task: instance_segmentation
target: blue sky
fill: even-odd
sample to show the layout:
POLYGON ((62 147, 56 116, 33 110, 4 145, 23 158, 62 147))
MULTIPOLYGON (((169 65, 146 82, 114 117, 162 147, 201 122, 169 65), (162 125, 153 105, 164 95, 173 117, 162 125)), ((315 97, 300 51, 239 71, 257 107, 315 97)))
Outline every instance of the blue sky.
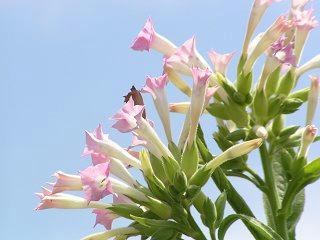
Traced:
MULTIPOLYGON (((2 196, 0 200, 2 212, 1 235, 3 240, 16 239, 44 239, 51 240, 78 239, 91 233, 104 230, 100 226, 93 230, 94 217, 89 210, 48 210, 40 212, 33 211, 39 200, 32 194, 40 190, 40 186, 51 180, 50 175, 59 169, 74 174, 90 165, 90 159, 80 157, 84 143, 84 129, 93 130, 100 121, 112 139, 117 141, 124 147, 128 146, 131 136, 127 134, 120 134, 111 128, 112 122, 107 119, 122 105, 122 97, 134 83, 139 88, 143 86, 146 75, 156 76, 162 73, 162 56, 154 52, 146 53, 134 52, 129 47, 133 39, 144 24, 148 16, 152 18, 156 30, 178 45, 195 34, 199 51, 208 59, 207 52, 211 49, 221 52, 229 52, 235 50, 236 54, 229 67, 229 77, 233 79, 242 44, 247 18, 252 1, 193 0, 164 0, 160 1, 150 0, 54 0, 0 0, 0 108, 2 112, 0 120, 4 137, 0 138, 2 170, 0 177, 2 184, 2 196)), ((320 183, 316 183, 307 189, 307 201, 304 215, 298 227, 298 239, 313 239, 318 234, 319 198, 320 183)), ((260 193, 251 185, 242 181, 231 179, 260 219, 264 219, 260 193)), ((289 0, 275 4, 269 9, 258 30, 263 31, 279 14, 287 11, 289 0)), ((316 28, 311 34, 302 59, 303 63, 319 52, 320 31, 316 28)), ((227 240, 245 239, 253 239, 240 222, 232 226, 226 236, 227 240)), ((155 120, 160 136, 164 135, 150 97, 146 96, 147 107, 149 118, 155 120)), ((168 94, 170 102, 186 101, 187 99, 172 86, 168 86, 168 94)), ((305 106, 300 111, 288 120, 289 124, 303 125, 305 117, 305 106)), ((175 139, 177 139, 183 118, 177 115, 172 115, 172 120, 175 139)), ((209 140, 214 129, 212 118, 205 117, 202 121, 205 127, 209 140)), ((206 192, 214 199, 218 196, 218 190, 210 183, 206 188, 206 192)), ((310 160, 319 155, 319 143, 316 143, 310 153, 310 160)), ((308 86, 310 81, 307 76, 302 76, 297 88, 308 86)), ((260 171, 260 164, 256 156, 249 161, 252 166, 260 171)), ((320 4, 314 0, 314 6, 318 16, 320 4)), ((218 149, 210 142, 213 153, 219 153, 218 149)), ((123 226, 127 222, 117 221, 114 226, 123 226)), ((319 110, 315 122, 319 127, 319 110)), ((140 178, 139 173, 135 172, 136 176, 140 178)))

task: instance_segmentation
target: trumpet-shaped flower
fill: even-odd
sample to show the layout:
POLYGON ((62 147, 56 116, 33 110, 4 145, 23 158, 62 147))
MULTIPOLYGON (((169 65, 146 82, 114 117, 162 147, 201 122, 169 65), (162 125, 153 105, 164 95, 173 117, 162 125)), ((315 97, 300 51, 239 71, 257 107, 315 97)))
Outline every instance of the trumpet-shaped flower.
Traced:
POLYGON ((282 36, 276 41, 277 42, 272 43, 270 47, 267 51, 268 55, 273 57, 277 60, 282 64, 293 65, 291 66, 296 66, 296 61, 295 57, 293 53, 294 45, 294 43, 290 42, 285 46, 285 42, 286 38, 282 36))
POLYGON ((213 50, 212 49, 209 53, 209 56, 214 66, 214 70, 217 72, 219 72, 225 75, 227 70, 228 63, 229 63, 234 54, 234 52, 229 53, 225 54, 220 54, 216 52, 213 50))
POLYGON ((283 33, 284 33, 293 27, 295 22, 292 20, 288 20, 286 16, 282 15, 281 15, 263 34, 259 41, 258 41, 244 65, 243 70, 244 71, 244 75, 247 75, 251 70, 253 66, 253 65, 257 59, 271 44, 279 39, 283 33))
POLYGON ((155 32, 150 18, 148 18, 146 23, 135 39, 131 47, 134 50, 142 51, 144 50, 149 51, 150 49, 151 48, 162 53, 163 54, 169 56, 175 51, 176 47, 174 44, 167 39, 155 32))
POLYGON ((191 147, 192 142, 194 141, 199 120, 202 113, 205 101, 206 91, 208 80, 212 73, 209 69, 201 70, 203 69, 197 68, 192 68, 193 80, 194 84, 193 85, 193 89, 191 98, 190 113, 190 130, 188 138, 188 141, 191 147))
POLYGON ((306 72, 312 69, 316 68, 320 68, 320 54, 317 55, 305 63, 296 70, 296 74, 298 78, 299 77, 306 72))
POLYGON ((82 190, 82 186, 80 178, 80 176, 68 174, 61 171, 59 171, 53 174, 53 176, 58 180, 54 183, 49 183, 53 188, 52 192, 53 194, 65 191, 75 191, 79 190, 80 191, 82 190))
POLYGON ((94 226, 94 227, 99 224, 103 225, 106 229, 110 230, 111 229, 113 220, 117 218, 119 216, 108 210, 95 209, 91 212, 95 214, 96 214, 96 220, 94 226))
POLYGON ((110 168, 110 164, 108 163, 103 163, 97 165, 88 167, 88 168, 83 171, 80 172, 81 180, 85 196, 88 202, 93 201, 97 201, 108 195, 112 193, 111 184, 109 180, 110 168))
POLYGON ((91 154, 93 153, 100 154, 108 156, 119 159, 121 161, 129 165, 139 168, 141 168, 141 164, 140 164, 139 160, 134 157, 116 143, 111 140, 105 134, 103 140, 99 139, 93 134, 86 131, 86 146, 84 152, 84 154, 91 154))
POLYGON ((278 0, 255 0, 252 7, 248 23, 247 30, 244 42, 243 49, 243 54, 245 57, 248 53, 248 49, 250 42, 251 39, 255 30, 259 23, 262 17, 269 6, 275 1, 280 1, 278 0))
POLYGON ((129 101, 113 116, 111 118, 112 120, 116 120, 117 122, 112 126, 121 132, 123 133, 132 131, 138 128, 138 123, 142 118, 142 114, 144 110, 144 106, 140 105, 134 105, 134 101, 132 97, 130 97, 129 101))
POLYGON ((292 12, 293 18, 295 22, 296 29, 295 36, 295 46, 294 53, 297 59, 297 63, 299 62, 303 49, 305 43, 308 37, 310 31, 317 26, 318 26, 318 22, 313 15, 314 10, 315 9, 311 8, 308 10, 302 11, 293 9, 292 12))
POLYGON ((168 142, 172 141, 171 129, 169 112, 168 107, 168 103, 167 96, 165 90, 165 86, 167 85, 168 81, 168 76, 165 74, 161 76, 156 78, 147 77, 145 86, 143 87, 141 91, 146 93, 147 92, 151 94, 153 98, 156 108, 163 125, 168 141, 168 142))

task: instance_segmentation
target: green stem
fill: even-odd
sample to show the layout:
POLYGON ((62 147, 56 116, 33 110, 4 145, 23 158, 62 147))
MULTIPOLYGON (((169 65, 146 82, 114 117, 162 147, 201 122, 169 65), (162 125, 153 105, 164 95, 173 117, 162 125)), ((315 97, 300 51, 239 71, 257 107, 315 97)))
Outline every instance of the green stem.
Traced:
POLYGON ((188 210, 188 221, 191 227, 195 232, 192 237, 193 237, 197 240, 207 240, 206 238, 197 224, 192 216, 190 212, 190 210, 188 210))
POLYGON ((276 188, 273 171, 272 162, 268 155, 268 151, 265 143, 263 143, 259 149, 265 178, 265 182, 268 190, 267 191, 266 195, 268 199, 277 232, 286 240, 288 239, 286 223, 286 221, 285 217, 281 217, 282 215, 278 216, 277 212, 280 208, 280 202, 278 194, 276 190, 276 188))
POLYGON ((212 240, 216 240, 215 232, 214 228, 210 228, 210 235, 212 240))
POLYGON ((265 184, 264 180, 252 169, 248 166, 246 166, 245 171, 246 171, 254 177, 261 186, 264 186, 265 184))

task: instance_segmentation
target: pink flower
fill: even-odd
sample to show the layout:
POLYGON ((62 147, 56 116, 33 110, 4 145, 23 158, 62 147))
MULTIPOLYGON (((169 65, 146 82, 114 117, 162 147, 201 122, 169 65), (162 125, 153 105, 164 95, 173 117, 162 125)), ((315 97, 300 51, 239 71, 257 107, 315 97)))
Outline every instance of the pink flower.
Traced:
POLYGON ((293 20, 295 21, 296 30, 295 35, 295 46, 294 53, 296 57, 297 61, 297 65, 299 63, 302 52, 310 31, 317 26, 318 26, 318 22, 313 15, 314 9, 311 8, 311 9, 303 11, 292 9, 293 20))
POLYGON ((96 214, 96 219, 94 227, 98 224, 100 224, 104 226, 107 230, 109 230, 111 229, 113 220, 119 216, 117 215, 112 212, 108 210, 95 209, 91 212, 95 214, 96 214))
POLYGON ((286 38, 282 36, 276 42, 272 43, 270 48, 266 51, 268 55, 273 57, 278 60, 281 64, 285 64, 289 65, 296 66, 296 61, 295 57, 293 53, 294 45, 294 43, 290 42, 285 46, 284 47, 286 38))
POLYGON ((218 72, 219 72, 225 75, 226 74, 227 66, 234 54, 234 52, 229 53, 225 54, 220 54, 216 52, 213 50, 212 49, 209 53, 209 56, 214 66, 215 71, 218 72))
POLYGON ((190 67, 197 67, 204 68, 208 67, 208 65, 198 52, 196 48, 195 39, 195 37, 192 37, 192 38, 188 40, 174 52, 174 54, 167 58, 165 58, 165 64, 166 66, 171 68, 178 72, 188 75, 191 75, 190 67))
POLYGON ((48 183, 53 187, 52 194, 53 194, 65 191, 77 191, 77 190, 81 191, 82 189, 82 185, 81 181, 80 176, 75 175, 67 174, 61 171, 59 171, 53 174, 53 176, 58 180, 54 183, 48 183))
POLYGON ((304 130, 302 135, 300 149, 299 148, 298 158, 302 157, 306 158, 309 150, 310 149, 310 145, 313 143, 314 139, 317 134, 318 129, 313 125, 307 125, 304 130))
POLYGON ((295 22, 296 27, 299 28, 309 31, 314 28, 318 26, 318 22, 313 15, 314 10, 315 9, 311 8, 308 10, 303 11, 297 10, 292 10, 292 12, 295 22))
POLYGON ((132 202, 129 198, 122 194, 113 194, 113 203, 120 204, 128 203, 132 203, 132 202))
POLYGON ((137 120, 138 121, 142 120, 142 115, 144 110, 144 106, 140 105, 134 105, 134 102, 131 96, 129 100, 114 116, 111 117, 112 120, 117 120, 117 121, 112 127, 116 128, 117 129, 121 132, 123 133, 128 132, 135 130, 138 126, 137 120))
POLYGON ((303 10, 303 9, 305 6, 310 0, 291 0, 292 9, 296 9, 303 10))
MULTIPOLYGON (((87 146, 86 146, 84 151, 82 155, 82 156, 91 155, 92 160, 92 164, 95 165, 102 163, 109 162, 110 160, 108 156, 103 154, 92 151, 92 150, 90 151, 87 146)), ((102 124, 99 124, 98 126, 93 133, 93 134, 97 139, 101 140, 108 139, 108 135, 104 134, 102 128, 102 124)))
POLYGON ((95 166, 91 166, 86 169, 85 170, 80 172, 81 179, 84 192, 86 198, 88 202, 93 201, 97 201, 108 195, 112 193, 111 186, 111 184, 108 178, 110 173, 110 167, 109 163, 103 163, 95 166))
POLYGON ((146 93, 150 93, 152 96, 158 113, 165 131, 168 142, 172 141, 171 129, 169 112, 167 96, 165 90, 165 86, 167 85, 168 81, 168 77, 165 73, 164 75, 155 78, 147 77, 145 86, 142 88, 141 92, 146 93))
POLYGON ((131 47, 133 50, 142 51, 144 50, 149 51, 151 47, 152 48, 164 54, 165 55, 170 56, 174 51, 176 47, 176 46, 167 39, 155 32, 150 17, 149 17, 145 25, 139 33, 137 37, 135 39, 131 47))
POLYGON ((205 97, 208 79, 212 74, 212 72, 208 69, 203 70, 199 68, 194 67, 193 69, 192 67, 193 80, 194 84, 193 85, 193 89, 191 98, 190 113, 190 129, 188 138, 188 142, 190 147, 194 140, 195 140, 198 123, 201 115, 202 114, 205 101, 205 97))
POLYGON ((132 138, 131 145, 130 144, 129 149, 131 149, 138 146, 146 146, 147 143, 143 138, 139 137, 139 135, 133 132, 132 134, 132 138))
POLYGON ((307 114, 306 121, 306 125, 309 125, 313 123, 313 121, 316 111, 319 99, 320 91, 320 76, 310 76, 311 80, 310 92, 309 93, 308 97, 307 114))

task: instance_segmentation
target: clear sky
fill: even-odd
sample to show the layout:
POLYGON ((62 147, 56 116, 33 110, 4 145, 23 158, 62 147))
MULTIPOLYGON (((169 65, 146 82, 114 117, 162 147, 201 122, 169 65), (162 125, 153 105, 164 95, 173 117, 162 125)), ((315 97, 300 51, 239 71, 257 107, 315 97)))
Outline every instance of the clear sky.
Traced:
MULTIPOLYGON (((121 134, 110 128, 112 123, 108 118, 122 105, 122 97, 134 83, 139 89, 143 86, 146 75, 156 76, 162 73, 162 56, 154 52, 146 53, 134 52, 129 47, 133 39, 144 24, 148 16, 152 17, 156 30, 179 45, 195 34, 199 51, 208 59, 207 52, 211 49, 221 52, 229 52, 235 50, 236 54, 229 67, 229 76, 233 80, 252 0, 160 0, 20 0, 0 0, 0 100, 2 137, 0 138, 2 170, 0 176, 2 188, 0 201, 1 209, 1 240, 20 239, 75 240, 94 232, 104 230, 99 225, 93 230, 94 216, 89 210, 49 210, 38 212, 32 210, 40 202, 33 193, 40 191, 40 186, 53 179, 49 176, 58 169, 74 174, 90 165, 89 158, 80 158, 84 143, 84 129, 93 130, 99 122, 103 122, 105 131, 115 140, 125 147, 130 143, 131 134, 121 134)), ((302 220, 298 227, 298 240, 317 240, 318 236, 320 205, 320 183, 307 188, 307 202, 302 220)), ((259 219, 264 220, 260 193, 251 185, 240 180, 231 180, 253 209, 259 219)), ((274 4, 268 11, 257 32, 265 30, 279 14, 287 11, 289 0, 274 4)), ((320 52, 319 43, 320 39, 319 28, 311 33, 308 44, 302 57, 302 63, 320 52)), ((227 240, 253 239, 240 221, 231 227, 226 236, 227 240)), ((211 137, 215 124, 212 118, 206 117, 202 120, 213 152, 219 153, 211 137)), ((163 138, 164 134, 149 96, 145 96, 149 118, 155 120, 157 129, 163 138)), ((167 92, 171 103, 188 100, 170 85, 167 92)), ((303 125, 305 120, 305 106, 300 111, 288 120, 289 124, 303 125)), ((172 121, 175 139, 177 139, 183 118, 173 114, 172 121)), ((206 192, 214 199, 218 196, 218 190, 210 183, 206 188, 206 192)), ((318 142, 310 152, 310 160, 320 154, 318 142)), ((309 86, 309 80, 306 74, 300 80, 298 88, 309 86)), ((258 157, 253 157, 249 162, 252 166, 260 171, 258 157)), ((319 16, 319 1, 314 1, 315 12, 319 16)), ((113 226, 121 226, 128 222, 118 221, 113 226)), ((319 110, 315 122, 319 126, 319 110)))

